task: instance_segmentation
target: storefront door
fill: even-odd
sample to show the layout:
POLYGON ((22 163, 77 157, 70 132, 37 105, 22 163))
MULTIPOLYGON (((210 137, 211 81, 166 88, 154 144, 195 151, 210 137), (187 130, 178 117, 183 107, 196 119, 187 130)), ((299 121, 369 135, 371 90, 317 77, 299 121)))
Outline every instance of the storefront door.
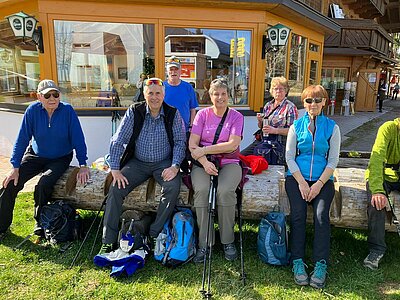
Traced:
POLYGON ((355 106, 356 111, 376 111, 376 104, 378 88, 380 69, 362 69, 359 73, 357 87, 355 106))

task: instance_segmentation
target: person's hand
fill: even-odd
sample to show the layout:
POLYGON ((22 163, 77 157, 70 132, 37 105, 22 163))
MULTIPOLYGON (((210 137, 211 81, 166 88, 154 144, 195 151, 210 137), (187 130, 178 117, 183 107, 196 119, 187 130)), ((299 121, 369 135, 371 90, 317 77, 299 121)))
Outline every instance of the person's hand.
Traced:
POLYGON ((77 174, 77 183, 82 185, 86 183, 89 180, 90 176, 90 169, 87 167, 80 167, 79 172, 77 174))
POLYGON ((278 130, 278 129, 272 126, 266 125, 268 126, 264 126, 262 129, 263 133, 266 134, 277 134, 278 130))
POLYGON ((176 167, 172 166, 171 167, 164 169, 161 175, 164 181, 170 181, 174 179, 178 173, 179 171, 176 167))
POLYGON ((111 170, 111 173, 113 177, 112 185, 115 186, 117 183, 118 188, 121 189, 121 187, 124 188, 128 185, 129 185, 129 183, 127 179, 122 173, 120 170, 111 170))
POLYGON ((262 123, 264 118, 264 114, 260 113, 257 113, 256 118, 257 116, 257 120, 260 124, 260 121, 262 123))
POLYGON ((212 176, 217 176, 218 174, 218 170, 214 164, 208 160, 204 160, 206 161, 202 162, 203 167, 206 173, 212 176))
POLYGON ((323 184, 322 182, 318 180, 311 186, 309 191, 308 196, 306 199, 306 201, 311 202, 320 192, 323 186, 323 184))
POLYGON ((199 160, 198 159, 206 154, 205 151, 205 147, 197 147, 192 149, 191 150, 191 155, 195 160, 199 160))
POLYGON ((5 188, 6 188, 9 182, 12 182, 10 181, 14 180, 14 186, 17 186, 19 177, 19 168, 13 168, 6 177, 3 181, 2 185, 4 189, 5 188))
POLYGON ((303 200, 308 201, 308 196, 310 192, 310 188, 307 182, 305 181, 300 184, 299 185, 299 189, 303 200))
POLYGON ((374 207, 378 210, 381 210, 386 207, 388 200, 386 196, 386 195, 379 193, 372 195, 371 204, 374 207))

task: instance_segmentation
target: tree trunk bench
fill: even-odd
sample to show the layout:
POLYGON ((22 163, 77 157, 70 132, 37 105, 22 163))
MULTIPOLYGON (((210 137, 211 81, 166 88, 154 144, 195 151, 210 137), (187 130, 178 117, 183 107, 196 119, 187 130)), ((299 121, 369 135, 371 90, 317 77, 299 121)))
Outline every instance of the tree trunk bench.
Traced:
MULTIPOLYGON (((337 168, 334 173, 335 181, 335 197, 330 209, 331 224, 338 227, 355 228, 367 228, 367 200, 364 176, 366 170, 359 168, 337 168)), ((269 169, 258 175, 248 175, 249 180, 244 186, 243 191, 242 214, 245 219, 259 219, 274 208, 279 206, 285 213, 289 214, 289 202, 285 191, 284 166, 269 166, 269 169)), ((111 174, 95 169, 91 169, 91 179, 84 185, 76 185, 76 176, 78 168, 70 167, 57 183, 54 189, 53 198, 65 200, 78 209, 99 210, 112 180, 111 174)), ((137 215, 143 215, 139 212, 152 212, 156 211, 160 199, 161 187, 151 178, 133 190, 125 199, 123 206, 124 211, 132 210, 139 211, 137 215)), ((179 196, 179 204, 185 206, 193 206, 193 192, 182 184, 179 196)), ((400 208, 400 193, 392 193, 395 208, 400 208)), ((309 205, 308 221, 312 223, 312 209, 309 205)), ((387 223, 386 227, 390 231, 396 231, 395 226, 387 223)))

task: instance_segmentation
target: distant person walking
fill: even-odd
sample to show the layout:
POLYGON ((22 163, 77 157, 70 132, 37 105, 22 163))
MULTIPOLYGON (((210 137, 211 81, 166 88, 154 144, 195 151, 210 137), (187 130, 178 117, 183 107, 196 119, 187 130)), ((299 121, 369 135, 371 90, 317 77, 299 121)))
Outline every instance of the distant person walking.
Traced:
POLYGON ((386 80, 381 79, 380 81, 378 93, 379 111, 380 112, 382 112, 383 101, 386 99, 386 94, 388 87, 388 86, 385 81, 386 80))
POLYGON ((397 100, 397 97, 399 92, 400 86, 398 82, 396 83, 395 84, 393 90, 392 100, 397 100))

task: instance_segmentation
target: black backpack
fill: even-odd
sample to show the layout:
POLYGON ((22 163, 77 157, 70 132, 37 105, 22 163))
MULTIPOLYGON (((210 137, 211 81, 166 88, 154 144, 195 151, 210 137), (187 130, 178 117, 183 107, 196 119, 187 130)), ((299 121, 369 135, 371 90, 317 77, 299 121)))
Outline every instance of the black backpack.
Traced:
POLYGON ((76 240, 80 238, 81 232, 81 223, 80 216, 72 206, 60 200, 44 206, 41 211, 40 218, 40 222, 41 226, 44 230, 44 234, 46 239, 52 243, 59 243, 76 240))

